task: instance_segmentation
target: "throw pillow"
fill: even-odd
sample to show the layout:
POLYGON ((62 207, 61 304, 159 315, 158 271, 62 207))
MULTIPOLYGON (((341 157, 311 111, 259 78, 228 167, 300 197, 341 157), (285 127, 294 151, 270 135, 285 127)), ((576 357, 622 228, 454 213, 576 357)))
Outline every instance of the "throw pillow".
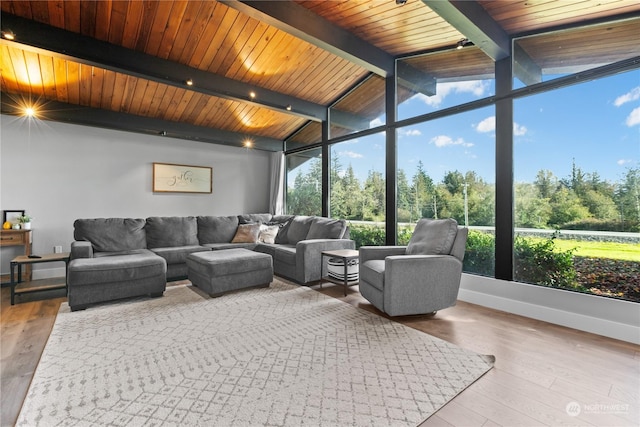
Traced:
POLYGON ((260 230, 260 223, 254 223, 252 224, 242 224, 238 225, 237 231, 231 242, 232 243, 257 243, 260 230))
POLYGON ((266 225, 262 224, 260 227, 260 231, 258 240, 263 243, 267 243, 271 244, 275 243, 275 239, 281 226, 277 225, 266 225))
POLYGON ((457 223, 455 219, 442 219, 436 220, 423 218, 417 223, 406 250, 406 254, 411 255, 433 255, 450 254, 455 239, 457 234, 457 223))

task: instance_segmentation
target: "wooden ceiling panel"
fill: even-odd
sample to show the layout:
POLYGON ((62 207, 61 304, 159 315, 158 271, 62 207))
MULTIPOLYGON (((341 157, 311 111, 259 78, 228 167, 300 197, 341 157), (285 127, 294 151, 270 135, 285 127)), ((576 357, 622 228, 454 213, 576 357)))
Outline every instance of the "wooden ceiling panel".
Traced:
POLYGON ((637 38, 629 37, 628 34, 640 34, 640 18, 613 23, 596 25, 583 29, 577 29, 561 31, 549 34, 522 38, 517 40, 517 44, 544 70, 548 73, 558 73, 575 72, 601 65, 612 63, 640 55, 640 48, 637 38))
POLYGON ((299 4, 339 26, 348 30, 369 43, 396 56, 440 48, 454 44, 464 36, 421 1, 409 1, 403 5, 398 5, 391 0, 357 1, 344 0, 334 1, 318 1, 294 0, 299 4))
POLYGON ((198 93, 119 73, 6 46, 2 46, 2 91, 13 94, 21 93, 44 102, 50 100, 111 110, 136 115, 151 116, 165 120, 180 122, 278 139, 284 139, 304 123, 303 119, 260 107, 198 93))
POLYGON ((517 34, 555 26, 576 23, 583 21, 591 20, 640 11, 640 3, 636 0, 533 0, 523 1, 501 0, 479 0, 478 2, 501 27, 509 34, 517 34))
MULTIPOLYGON (((81 49, 74 52, 79 58, 76 62, 56 45, 50 47, 59 52, 51 55, 4 41, 0 42, 2 90, 8 93, 145 117, 246 134, 281 139, 296 133, 297 142, 318 143, 320 123, 304 126, 307 120, 327 113, 321 108, 339 100, 336 108, 348 113, 343 117, 347 126, 383 112, 384 79, 376 76, 367 79, 371 70, 382 74, 390 72, 394 57, 431 52, 404 61, 441 81, 491 76, 494 71, 494 62, 478 47, 443 51, 464 37, 464 29, 457 29, 420 0, 410 0, 403 6, 392 0, 293 0, 296 12, 302 7, 331 23, 319 26, 326 33, 334 31, 373 55, 357 56, 345 44, 326 50, 327 37, 322 34, 303 35, 304 29, 288 32, 292 22, 279 25, 278 19, 286 20, 277 7, 267 7, 254 13, 252 9, 230 7, 226 4, 210 0, 107 0, 103 1, 53 0, 47 1, 1 0, 0 7, 3 12, 163 59, 156 68, 131 60, 123 65, 107 56, 102 62, 81 49), (184 73, 193 72, 202 81, 209 77, 213 83, 192 88, 182 86, 184 73), (303 105, 297 115, 287 113, 284 106, 292 99, 303 105), (221 89, 220 77, 235 89, 228 93, 221 89), (249 87, 257 92, 257 102, 248 102, 249 87), (151 72, 166 66, 167 74, 158 76, 151 72), (246 102, 243 94, 244 84, 248 86, 246 102), (358 37, 350 39, 341 29, 358 37)), ((479 4, 506 34, 526 34, 550 28, 621 15, 626 19, 622 22, 520 39, 517 43, 541 68, 556 70, 611 62, 640 55, 636 44, 640 26, 630 15, 640 14, 640 2, 632 0, 478 0, 479 4)), ((410 96, 412 92, 399 87, 399 97, 410 96)), ((453 22, 458 17, 441 12, 453 22)), ((486 19, 479 27, 494 25, 486 19)), ((305 20, 304 10, 295 17, 305 20)))
POLYGON ((450 81, 460 79, 478 78, 484 76, 494 75, 495 67, 493 62, 479 47, 467 47, 460 50, 455 50, 435 53, 418 56, 406 59, 405 61, 418 69, 426 72, 433 76, 440 81, 450 81), (460 67, 461 62, 465 64, 465 67, 460 67))

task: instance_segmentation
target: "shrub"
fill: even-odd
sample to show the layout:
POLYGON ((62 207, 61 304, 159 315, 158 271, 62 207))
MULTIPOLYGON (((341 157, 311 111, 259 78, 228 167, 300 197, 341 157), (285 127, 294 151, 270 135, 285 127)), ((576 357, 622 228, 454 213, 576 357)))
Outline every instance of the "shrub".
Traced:
MULTIPOLYGON (((385 227, 380 225, 350 224, 350 238, 356 242, 356 248, 363 246, 381 246, 386 244, 386 238, 385 227)), ((398 245, 402 246, 407 245, 413 232, 414 226, 404 226, 398 228, 398 245)))
POLYGON ((493 234, 474 230, 469 230, 464 261, 463 264, 463 271, 488 276, 493 276, 495 267, 495 238, 493 234))
POLYGON ((576 271, 573 262, 573 255, 574 249, 563 251, 555 250, 554 237, 537 242, 523 237, 516 237, 514 248, 514 278, 515 280, 547 286, 569 288, 577 288, 576 271))
POLYGON ((350 224, 350 238, 356 242, 356 248, 363 246, 378 246, 385 245, 385 228, 382 226, 358 224, 350 224))
POLYGON ((413 226, 406 226, 398 229, 398 245, 404 246, 408 245, 408 244, 413 233, 413 231, 415 227, 413 226))

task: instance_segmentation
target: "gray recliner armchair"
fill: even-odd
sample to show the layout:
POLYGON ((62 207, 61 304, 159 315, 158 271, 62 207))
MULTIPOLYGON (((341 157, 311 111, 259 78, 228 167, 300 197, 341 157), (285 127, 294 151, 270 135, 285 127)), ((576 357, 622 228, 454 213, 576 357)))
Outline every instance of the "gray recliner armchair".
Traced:
POLYGON ((429 219, 420 219, 407 246, 364 246, 359 249, 360 280, 359 289, 362 295, 377 308, 391 316, 396 316, 432 313, 456 304, 460 283, 468 229, 460 227, 454 219, 433 220, 429 219))

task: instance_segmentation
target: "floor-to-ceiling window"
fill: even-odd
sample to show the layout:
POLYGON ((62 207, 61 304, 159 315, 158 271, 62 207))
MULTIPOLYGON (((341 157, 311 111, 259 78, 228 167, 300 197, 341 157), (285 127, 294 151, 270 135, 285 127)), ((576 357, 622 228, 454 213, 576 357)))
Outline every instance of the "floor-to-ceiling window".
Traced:
POLYGON ((514 280, 519 281, 640 301, 640 175, 640 71, 637 70, 514 100, 514 120, 517 124, 514 136, 515 216, 516 236, 514 252, 514 280))
POLYGON ((464 271, 493 276, 494 270, 495 178, 495 113, 493 107, 487 107, 401 128, 397 132, 398 147, 397 198, 398 240, 399 244, 407 244, 416 222, 421 218, 454 218, 462 226, 470 227, 464 271))
POLYGON ((385 175, 385 133, 378 133, 331 145, 330 181, 330 211, 331 217, 350 220, 350 237, 356 241, 358 247, 362 245, 382 245, 385 241, 386 202, 385 175))
MULTIPOLYGON (((457 51, 455 59, 445 51, 402 60, 412 68, 405 76, 425 77, 421 84, 398 77, 396 120, 388 123, 365 116, 355 109, 359 102, 344 102, 341 115, 330 131, 329 191, 331 216, 375 223, 381 209, 367 208, 391 203, 379 189, 385 186, 385 161, 373 162, 377 147, 385 154, 384 134, 366 134, 366 129, 385 126, 395 130, 395 145, 385 147, 395 158, 396 204, 383 209, 393 209, 398 223, 398 244, 406 243, 418 218, 455 217, 459 223, 470 227, 464 270, 471 273, 493 276, 496 264, 514 259, 513 280, 640 302, 640 187, 640 71, 630 58, 638 48, 627 42, 613 44, 607 55, 582 56, 576 52, 600 42, 608 43, 608 38, 592 39, 573 49, 557 49, 575 31, 564 31, 557 35, 547 34, 537 39, 529 37, 515 40, 514 89, 499 94, 514 105, 512 122, 498 129, 500 137, 513 130, 514 169, 496 164, 496 115, 504 113, 510 118, 510 108, 495 108, 493 71, 479 49, 457 51), (499 259, 495 259, 496 193, 496 170, 514 174, 514 224, 502 221, 498 225, 503 235, 515 233, 513 251, 500 251, 499 259), (344 140, 354 132, 358 138, 344 140), (468 62, 475 65, 459 67, 468 62)), ((360 100, 376 99, 379 104, 368 112, 380 111, 381 96, 367 97, 365 89, 384 87, 376 77, 354 91, 360 100)), ((384 244, 384 235, 372 230, 351 235, 360 244, 384 244)), ((511 138, 498 140, 509 145, 511 138)))
POLYGON ((286 156, 287 189, 286 196, 286 210, 287 214, 305 215, 320 215, 322 212, 322 172, 321 149, 317 148, 286 156))

